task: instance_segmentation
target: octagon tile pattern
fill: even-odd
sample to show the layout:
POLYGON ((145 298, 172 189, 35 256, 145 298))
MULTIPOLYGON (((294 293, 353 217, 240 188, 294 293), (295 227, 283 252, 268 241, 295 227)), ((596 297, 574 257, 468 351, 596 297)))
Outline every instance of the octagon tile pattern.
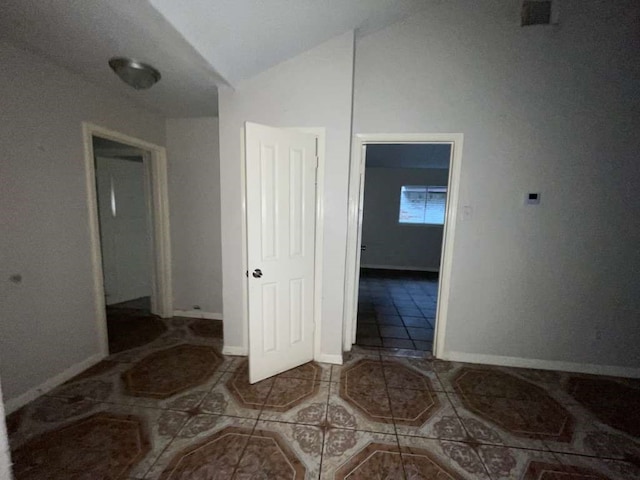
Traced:
POLYGON ((306 400, 314 396, 319 390, 319 380, 322 372, 320 367, 312 362, 280 375, 276 379, 272 378, 253 384, 249 384, 247 363, 245 361, 227 381, 226 385, 228 390, 239 404, 244 408, 259 410, 262 409, 275 412, 285 412, 299 405, 306 400))
POLYGON ((376 478, 403 478, 404 476, 400 451, 397 446, 378 443, 370 443, 352 458, 336 472, 335 478, 340 480, 349 478, 354 480, 376 478))
POLYGON ((440 406, 439 400, 433 391, 429 379, 399 363, 390 361, 384 362, 379 362, 374 359, 363 359, 343 370, 340 382, 340 397, 374 421, 385 423, 395 423, 404 425, 419 426, 429 419, 440 406), (393 383, 389 387, 385 378, 393 378, 393 383), (405 388, 394 388, 404 384, 405 388))
POLYGON ((306 469, 302 463, 291 449, 278 433, 266 430, 255 430, 251 436, 236 470, 235 477, 239 479, 263 478, 296 479, 301 479, 305 477, 306 469))
POLYGON ((285 412, 300 404, 306 399, 315 395, 318 391, 319 383, 312 380, 299 379, 295 378, 277 378, 274 382, 271 390, 264 405, 264 410, 279 412, 285 412))
POLYGON ((382 366, 386 384, 390 388, 398 388, 416 390, 433 390, 433 387, 429 378, 426 376, 416 371, 411 369, 396 361, 383 361, 382 366))
POLYGON ((558 442, 570 442, 573 434, 574 420, 570 413, 544 390, 537 386, 514 376, 494 369, 478 369, 465 367, 458 371, 453 381, 454 389, 466 408, 483 418, 492 422, 515 436, 535 439, 552 440, 558 442))
POLYGON ((129 370, 125 371, 122 375, 126 393, 133 396, 137 396, 163 399, 203 383, 213 375, 223 360, 214 348, 208 346, 194 345, 180 345, 152 353, 133 365, 129 370))
POLYGON ((254 385, 248 384, 246 360, 219 354, 220 338, 208 336, 212 326, 193 319, 167 319, 168 331, 148 344, 113 356, 14 412, 8 420, 16 480, 71 479, 221 479, 292 478, 310 480, 345 478, 510 480, 640 480, 640 439, 637 428, 640 383, 635 380, 506 368, 480 367, 430 359, 412 352, 354 349, 339 367, 311 362, 254 385))
POLYGON ((305 476, 305 467, 282 438, 275 432, 263 430, 254 431, 250 428, 228 427, 175 455, 160 477, 161 480, 187 479, 200 480, 215 478, 231 478, 234 474, 238 478, 262 478, 299 479, 305 476))
POLYGON ((399 478, 420 478, 444 480, 463 480, 460 476, 448 467, 441 464, 429 451, 417 448, 409 448, 405 447, 401 450, 398 446, 381 443, 370 443, 354 456, 337 471, 335 477, 337 479, 360 479, 364 480, 374 478, 394 479, 399 478))
POLYGON ((587 468, 569 465, 553 464, 541 462, 530 462, 527 470, 524 475, 523 480, 586 480, 609 480, 609 478, 591 469, 587 468))
POLYGON ((234 470, 251 435, 252 430, 247 428, 228 427, 215 434, 175 455, 160 477, 161 480, 178 479, 199 479, 216 478, 215 474, 220 478, 231 478, 234 470))
POLYGON ((596 416, 602 422, 614 428, 636 437, 640 437, 640 388, 635 388, 628 384, 618 381, 601 378, 587 377, 576 377, 569 378, 568 387, 569 393, 583 406, 596 416))
MULTIPOLYGON (((462 477, 457 474, 451 469, 443 465, 436 459, 432 453, 427 450, 416 448, 409 448, 405 447, 402 451, 402 459, 405 473, 407 478, 420 478, 450 480, 462 480, 462 477)), ((482 467, 478 462, 480 468, 482 467)))
POLYGON ((130 470, 151 448, 140 419, 134 416, 98 413, 32 439, 13 453, 14 473, 16 478, 38 478, 59 479, 78 478, 87 472, 91 472, 92 478, 123 478, 130 470))

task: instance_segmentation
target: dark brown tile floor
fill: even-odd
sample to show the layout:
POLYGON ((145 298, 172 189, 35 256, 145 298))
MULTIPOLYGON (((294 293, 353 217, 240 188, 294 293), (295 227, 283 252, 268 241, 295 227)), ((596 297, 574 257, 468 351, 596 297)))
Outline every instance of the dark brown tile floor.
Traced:
POLYGON ((298 479, 577 480, 640 480, 640 381, 557 372, 483 366, 437 361, 425 352, 354 347, 341 366, 310 363, 250 386, 248 382, 246 359, 221 355, 221 322, 176 318, 164 321, 167 331, 146 345, 118 353, 10 415, 8 423, 16 480, 69 479, 161 479, 165 480, 246 479, 298 479))
POLYGON ((144 345, 151 342, 167 331, 167 327, 161 319, 150 313, 150 297, 142 297, 134 300, 106 306, 109 352, 113 354, 144 345))
POLYGON ((360 346, 409 349, 432 351, 438 287, 438 275, 426 272, 409 272, 369 269, 361 269, 359 291, 356 344, 360 346))

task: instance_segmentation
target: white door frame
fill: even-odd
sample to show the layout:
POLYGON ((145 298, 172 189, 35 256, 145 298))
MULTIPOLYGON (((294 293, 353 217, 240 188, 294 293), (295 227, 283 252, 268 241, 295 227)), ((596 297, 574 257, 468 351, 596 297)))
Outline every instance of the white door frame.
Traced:
POLYGON ((166 148, 83 121, 82 126, 85 156, 85 177, 89 226, 95 309, 95 315, 102 354, 108 355, 108 342, 101 244, 100 240, 93 142, 94 136, 122 143, 145 151, 144 160, 148 165, 150 193, 147 197, 150 201, 151 223, 152 277, 152 300, 151 311, 165 319, 173 315, 170 237, 166 148))
MULTIPOLYGON (((322 127, 292 127, 283 129, 313 134, 317 137, 317 144, 318 164, 316 182, 315 250, 314 283, 314 360, 319 361, 327 361, 322 358, 321 347, 322 294, 322 278, 324 231, 324 176, 326 149, 326 129, 322 127)), ((246 157, 244 145, 245 129, 243 124, 241 135, 241 150, 242 160, 241 164, 242 186, 242 213, 243 217, 242 226, 242 257, 243 271, 248 273, 247 244, 247 212, 246 189, 246 157)), ((243 315, 243 348, 239 350, 223 348, 223 353, 231 355, 248 355, 249 348, 248 287, 249 278, 245 276, 242 287, 243 315)))
POLYGON ((391 144, 449 143, 452 147, 451 160, 449 168, 448 197, 446 209, 441 260, 433 351, 434 357, 439 357, 444 351, 446 323, 450 299, 450 287, 456 218, 459 207, 458 203, 463 141, 463 133, 437 133, 433 134, 354 134, 349 182, 348 227, 345 290, 345 304, 343 318, 343 350, 350 351, 355 341, 357 314, 360 250, 362 221, 361 211, 364 192, 361 189, 361 173, 364 173, 366 145, 377 144, 391 144))

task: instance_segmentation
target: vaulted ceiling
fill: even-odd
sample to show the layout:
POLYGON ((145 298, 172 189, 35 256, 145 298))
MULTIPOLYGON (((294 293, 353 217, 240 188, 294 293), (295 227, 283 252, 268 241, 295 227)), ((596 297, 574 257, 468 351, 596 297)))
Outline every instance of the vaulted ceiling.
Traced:
POLYGON ((388 25, 424 8, 429 0, 188 0, 182 3, 171 0, 149 0, 157 9, 229 83, 233 85, 287 59, 345 32, 357 29, 362 35, 388 25))
POLYGON ((121 1, 99 0, 4 0, 0 19, 0 39, 41 55, 89 80, 150 109, 169 117, 206 116, 217 115, 217 87, 224 84, 236 86, 243 80, 336 36, 351 30, 364 34, 395 22, 424 8, 427 4, 439 0, 182 0, 151 0, 121 1), (152 64, 162 72, 162 80, 148 91, 134 91, 124 84, 109 70, 107 62, 111 56, 128 56, 152 64))
POLYGON ((147 1, 71 0, 3 0, 0 16, 0 38, 39 54, 87 79, 154 111, 170 117, 213 115, 217 113, 217 83, 222 81, 213 69, 147 1), (162 80, 148 91, 135 91, 120 81, 112 72, 107 63, 109 58, 118 55, 129 56, 152 64, 162 72, 162 80))

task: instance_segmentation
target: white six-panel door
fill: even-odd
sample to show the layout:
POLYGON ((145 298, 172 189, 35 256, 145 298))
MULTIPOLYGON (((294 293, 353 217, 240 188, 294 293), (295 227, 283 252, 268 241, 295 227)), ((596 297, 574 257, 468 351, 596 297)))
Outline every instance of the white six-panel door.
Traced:
POLYGON ((245 133, 247 224, 248 291, 249 313, 249 377, 251 384, 313 360, 314 336, 314 296, 316 171, 317 167, 316 140, 315 135, 270 127, 247 122, 245 133))

